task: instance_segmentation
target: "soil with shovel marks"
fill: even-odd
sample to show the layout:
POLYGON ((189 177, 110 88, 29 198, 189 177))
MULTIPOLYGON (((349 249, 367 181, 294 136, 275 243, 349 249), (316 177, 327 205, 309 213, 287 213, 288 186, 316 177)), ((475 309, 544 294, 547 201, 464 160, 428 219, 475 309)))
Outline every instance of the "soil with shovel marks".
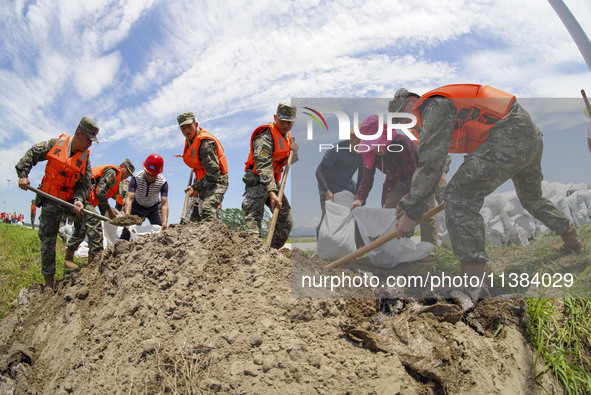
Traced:
POLYGON ((137 216, 138 215, 124 215, 122 216, 116 217, 110 221, 108 222, 112 224, 112 225, 119 226, 140 225, 144 222, 145 218, 137 216))
MULTIPOLYGON (((107 249, 101 258, 104 270, 99 274, 96 263, 59 281, 55 295, 41 294, 37 288, 23 290, 19 296, 19 306, 0 323, 0 393, 188 393, 205 392, 256 393, 366 393, 411 394, 454 393, 545 393, 535 382, 533 365, 534 355, 522 331, 523 301, 483 300, 469 314, 458 313, 457 306, 424 305, 412 300, 340 299, 291 298, 290 266, 316 268, 326 264, 299 251, 273 250, 248 234, 231 232, 221 223, 174 225, 163 232, 129 243, 120 241, 107 249), (493 334, 501 322, 504 329, 493 334)), ((562 392, 550 376, 542 376, 543 385, 551 392, 562 392)))

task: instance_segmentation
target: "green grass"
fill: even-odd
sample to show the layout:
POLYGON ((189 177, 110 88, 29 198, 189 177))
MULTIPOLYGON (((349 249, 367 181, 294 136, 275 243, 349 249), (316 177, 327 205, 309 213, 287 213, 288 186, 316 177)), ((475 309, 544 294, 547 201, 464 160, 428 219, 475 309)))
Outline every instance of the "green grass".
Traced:
MULTIPOLYGON (((526 299, 528 307, 527 314, 529 336, 535 350, 536 366, 541 367, 535 374, 540 375, 549 369, 562 384, 567 394, 591 394, 591 299, 588 298, 591 288, 591 225, 584 225, 577 230, 585 246, 583 253, 560 253, 553 250, 553 246, 562 243, 561 238, 553 234, 543 236, 530 241, 529 245, 488 246, 486 250, 490 258, 486 272, 505 273, 575 273, 575 280, 573 286, 567 290, 563 288, 559 294, 549 297, 541 293, 542 297, 526 299)), ((452 252, 443 246, 435 249, 437 269, 452 273, 459 272, 459 263, 452 252)))
MULTIPOLYGON (((41 273, 40 250, 40 241, 38 237, 37 229, 33 230, 25 227, 0 223, 0 269, 0 319, 12 308, 18 294, 22 288, 45 283, 41 273)), ((56 280, 62 278, 64 274, 64 269, 62 264, 66 246, 58 236, 56 250, 56 280)), ((82 263, 87 259, 81 259, 82 263)))
POLYGON ((567 298, 563 300, 557 299, 528 299, 529 334, 536 350, 535 359, 543 364, 537 375, 544 373, 548 369, 552 371, 557 378, 563 385, 568 394, 591 394, 591 299, 581 299, 567 298))

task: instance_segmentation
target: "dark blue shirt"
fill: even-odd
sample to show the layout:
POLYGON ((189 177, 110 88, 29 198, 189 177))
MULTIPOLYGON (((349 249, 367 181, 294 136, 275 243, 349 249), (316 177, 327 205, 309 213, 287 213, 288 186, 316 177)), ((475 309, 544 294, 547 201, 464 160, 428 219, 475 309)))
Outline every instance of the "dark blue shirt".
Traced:
MULTIPOLYGON (((324 155, 319 167, 322 171, 322 174, 330 191, 334 193, 347 190, 355 194, 357 189, 357 183, 353 179, 355 172, 358 172, 358 181, 363 171, 363 160, 361 154, 356 154, 352 147, 349 152, 349 141, 345 140, 337 144, 333 144, 335 147, 327 151, 324 155)), ((318 185, 320 193, 327 192, 319 181, 318 185)))

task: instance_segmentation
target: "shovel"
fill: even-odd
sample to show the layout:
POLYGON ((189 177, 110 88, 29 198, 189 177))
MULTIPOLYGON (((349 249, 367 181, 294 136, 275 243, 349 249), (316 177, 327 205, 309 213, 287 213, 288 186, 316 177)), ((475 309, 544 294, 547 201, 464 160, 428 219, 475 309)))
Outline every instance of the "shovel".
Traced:
MULTIPOLYGON (((341 266, 348 262, 361 256, 368 252, 393 239, 398 236, 398 230, 395 230, 375 240, 369 244, 325 266, 325 268, 336 268, 341 266)), ((444 206, 444 202, 434 208, 426 212, 418 223, 419 224, 443 210, 444 206)))
MULTIPOLYGON (((32 191, 52 201, 65 206, 74 209, 75 205, 71 203, 58 198, 51 195, 29 185, 28 184, 27 188, 32 191)), ((81 209, 84 213, 101 220, 112 224, 116 226, 124 226, 118 223, 122 220, 120 220, 113 223, 113 221, 107 217, 101 215, 97 213, 85 209, 81 209)), ((140 225, 144 219, 139 217, 134 221, 132 216, 123 216, 128 220, 129 224, 136 224, 140 225)), ((115 219, 123 217, 118 217, 115 219)))
MULTIPOLYGON (((278 194, 278 198, 281 203, 283 197, 285 185, 287 180, 287 177, 292 160, 293 155, 293 151, 290 151, 289 157, 286 165, 278 194)), ((266 243, 269 247, 271 245, 272 239, 274 232, 279 212, 279 208, 276 206, 274 210, 271 222, 269 228, 267 236, 266 243)))
MULTIPOLYGON (((181 220, 186 220, 186 218, 188 207, 188 201, 190 197, 190 192, 186 192, 186 194, 182 211, 181 220)), ((190 175, 188 185, 189 186, 193 185, 192 184, 194 170, 192 169, 191 168, 190 175)))

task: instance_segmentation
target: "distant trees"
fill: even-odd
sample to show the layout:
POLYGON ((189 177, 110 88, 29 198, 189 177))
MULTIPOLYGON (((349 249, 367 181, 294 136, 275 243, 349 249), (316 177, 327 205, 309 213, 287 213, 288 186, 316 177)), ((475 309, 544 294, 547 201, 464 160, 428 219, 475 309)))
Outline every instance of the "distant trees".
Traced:
MULTIPOLYGON (((244 214, 243 210, 236 208, 226 208, 218 211, 218 216, 219 220, 227 226, 230 230, 235 231, 241 231, 245 230, 245 225, 244 214)), ((262 234, 264 238, 267 235, 271 219, 271 214, 266 209, 265 211, 262 223, 262 234)))

